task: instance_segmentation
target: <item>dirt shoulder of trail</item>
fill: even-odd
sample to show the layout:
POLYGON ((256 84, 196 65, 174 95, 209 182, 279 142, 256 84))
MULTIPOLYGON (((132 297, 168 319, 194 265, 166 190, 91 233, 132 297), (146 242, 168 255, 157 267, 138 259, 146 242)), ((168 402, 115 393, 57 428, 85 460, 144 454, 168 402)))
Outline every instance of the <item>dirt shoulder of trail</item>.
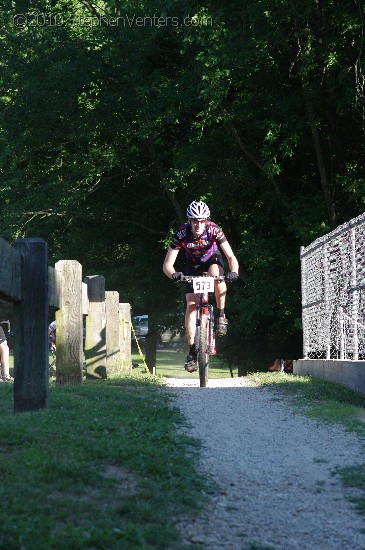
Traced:
POLYGON ((208 508, 203 514, 177 521, 186 546, 215 550, 227 549, 344 550, 365 550, 365 518, 357 512, 347 497, 355 492, 344 488, 334 469, 364 463, 365 439, 346 431, 343 427, 314 420, 295 412, 289 402, 289 398, 278 394, 273 389, 253 386, 245 377, 229 379, 209 380, 209 388, 199 388, 198 379, 165 379, 166 386, 173 397, 172 404, 179 407, 186 419, 185 431, 202 442, 199 468, 210 482, 214 494, 209 496, 208 508))

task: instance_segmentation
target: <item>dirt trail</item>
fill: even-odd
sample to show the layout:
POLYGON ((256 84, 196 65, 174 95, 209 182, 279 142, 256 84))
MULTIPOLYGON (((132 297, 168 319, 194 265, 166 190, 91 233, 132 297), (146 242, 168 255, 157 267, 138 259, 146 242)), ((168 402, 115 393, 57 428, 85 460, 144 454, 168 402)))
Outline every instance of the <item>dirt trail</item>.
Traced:
POLYGON ((188 546, 214 550, 228 549, 323 550, 365 550, 365 518, 357 513, 347 497, 355 491, 345 491, 338 476, 333 474, 334 468, 364 463, 364 440, 336 425, 328 425, 295 413, 285 397, 280 397, 270 389, 251 386, 245 378, 210 380, 208 389, 198 388, 198 379, 184 379, 170 378, 165 382, 175 397, 174 402, 182 411, 190 426, 187 432, 203 441, 200 468, 211 481, 214 492, 208 511, 200 517, 193 517, 180 523, 179 527, 188 546))

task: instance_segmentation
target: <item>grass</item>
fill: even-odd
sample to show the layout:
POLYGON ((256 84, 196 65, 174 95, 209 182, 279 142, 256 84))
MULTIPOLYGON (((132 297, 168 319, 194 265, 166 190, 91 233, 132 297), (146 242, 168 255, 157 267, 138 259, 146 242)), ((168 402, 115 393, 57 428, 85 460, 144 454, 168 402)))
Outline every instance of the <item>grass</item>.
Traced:
POLYGON ((249 379, 256 383, 263 386, 267 386, 284 393, 290 398, 292 405, 299 409, 308 416, 328 422, 340 423, 350 430, 365 436, 365 396, 355 392, 339 384, 319 379, 276 372, 268 373, 252 373, 248 375, 249 379))
MULTIPOLYGON (((186 378, 187 373, 184 369, 184 363, 188 350, 187 346, 183 351, 172 349, 160 349, 157 351, 156 374, 166 377, 182 378, 186 378)), ((232 376, 229 368, 224 362, 220 356, 216 355, 211 357, 211 363, 209 369, 209 378, 213 379, 220 378, 228 378, 232 376)), ((136 372, 141 373, 145 371, 142 359, 137 351, 133 349, 132 360, 133 364, 138 364, 138 367, 133 371, 136 372)), ((198 379, 199 377, 197 372, 187 375, 193 379, 198 379)), ((235 378, 237 375, 237 368, 233 368, 232 371, 235 378)))
MULTIPOLYGON (((339 384, 319 379, 276 372, 270 373, 251 373, 248 377, 251 381, 259 385, 269 387, 289 397, 292 405, 299 411, 310 417, 318 419, 325 422, 342 424, 348 430, 356 433, 365 438, 365 395, 353 391, 339 384)), ((358 489, 356 496, 350 497, 350 501, 354 503, 359 512, 365 514, 365 463, 337 469, 333 473, 339 475, 344 486, 358 489)))
POLYGON ((339 474, 345 487, 355 488, 361 493, 354 496, 352 496, 348 499, 355 504, 356 508, 360 513, 365 514, 365 464, 361 464, 352 467, 344 468, 337 468, 334 473, 339 474))
POLYGON ((0 548, 31 550, 68 549, 148 549, 179 548, 179 535, 171 519, 198 509, 202 498, 203 481, 196 473, 195 463, 199 443, 176 430, 184 422, 178 410, 170 407, 168 392, 161 390, 155 377, 137 375, 103 381, 86 381, 83 386, 59 388, 51 382, 48 408, 37 412, 13 414, 12 384, 0 385, 0 444, 1 466, 0 503, 1 517, 0 548))

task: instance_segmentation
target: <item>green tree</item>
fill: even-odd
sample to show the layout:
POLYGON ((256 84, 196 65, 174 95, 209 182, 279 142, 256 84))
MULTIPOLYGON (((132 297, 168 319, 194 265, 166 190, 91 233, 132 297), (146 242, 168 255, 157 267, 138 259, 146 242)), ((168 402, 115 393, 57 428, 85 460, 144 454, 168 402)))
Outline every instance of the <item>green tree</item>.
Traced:
POLYGON ((185 206, 199 196, 209 202, 215 222, 221 224, 249 278, 247 288, 241 283, 229 289, 228 307, 231 323, 225 353, 244 356, 247 368, 264 366, 277 355, 300 356, 300 279, 299 248, 360 212, 364 201, 364 112, 362 42, 364 13, 360 2, 265 0, 226 3, 214 0, 203 6, 190 1, 94 2, 90 0, 40 0, 9 5, 1 14, 0 49, 0 215, 1 234, 10 240, 19 236, 43 236, 49 243, 53 259, 76 258, 83 264, 86 274, 101 272, 106 278, 108 289, 120 291, 121 299, 132 303, 135 313, 153 313, 183 308, 183 293, 161 274, 161 265, 173 230, 184 220, 185 206), (29 14, 21 20, 14 19, 14 14, 29 14))

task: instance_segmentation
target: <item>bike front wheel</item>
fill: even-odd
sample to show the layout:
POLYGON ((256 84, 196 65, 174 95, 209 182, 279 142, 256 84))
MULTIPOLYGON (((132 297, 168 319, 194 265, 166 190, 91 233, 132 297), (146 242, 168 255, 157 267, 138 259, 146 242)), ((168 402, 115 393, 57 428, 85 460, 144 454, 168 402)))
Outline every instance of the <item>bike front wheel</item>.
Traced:
POLYGON ((210 322, 208 314, 202 313, 200 320, 199 334, 198 347, 198 362, 200 383, 200 387, 206 387, 208 382, 209 360, 210 357, 208 349, 208 345, 209 325, 210 322))

